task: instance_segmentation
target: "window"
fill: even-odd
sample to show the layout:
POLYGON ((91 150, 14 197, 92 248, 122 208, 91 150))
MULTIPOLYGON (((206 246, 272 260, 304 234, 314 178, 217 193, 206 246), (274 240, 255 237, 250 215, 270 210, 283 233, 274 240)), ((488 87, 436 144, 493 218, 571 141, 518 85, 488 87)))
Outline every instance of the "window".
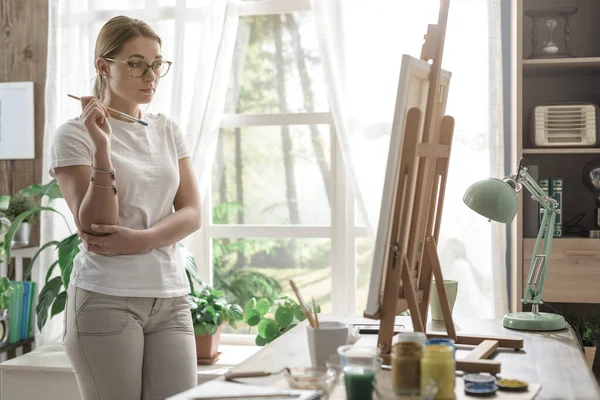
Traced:
POLYGON ((242 3, 232 70, 213 169, 210 194, 205 201, 205 248, 210 249, 206 254, 205 265, 212 265, 213 284, 226 291, 230 300, 244 305, 249 297, 273 297, 280 293, 294 297, 287 281, 293 278, 308 301, 314 297, 323 312, 362 313, 369 281, 371 244, 366 240, 366 230, 355 216, 354 200, 345 176, 327 99, 327 88, 320 60, 315 28, 308 1, 284 2, 254 0, 242 3))

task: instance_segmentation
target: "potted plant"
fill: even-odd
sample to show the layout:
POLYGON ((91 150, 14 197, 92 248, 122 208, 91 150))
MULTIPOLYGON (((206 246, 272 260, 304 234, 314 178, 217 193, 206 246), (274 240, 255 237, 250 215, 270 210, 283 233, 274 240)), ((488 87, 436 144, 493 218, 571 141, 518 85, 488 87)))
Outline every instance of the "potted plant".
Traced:
POLYGON ((585 357, 588 364, 592 369, 594 362, 598 345, 600 345, 600 320, 587 316, 585 317, 571 317, 570 320, 572 327, 581 339, 585 357))
POLYGON ((12 239, 12 245, 18 245, 27 246, 29 242, 31 230, 31 226, 35 221, 37 217, 37 213, 27 213, 36 208, 37 205, 34 198, 20 193, 11 197, 9 203, 8 207, 5 212, 5 217, 12 223, 22 214, 27 214, 20 223, 12 239))
POLYGON ((245 306, 245 322, 251 327, 256 326, 258 331, 255 341, 256 345, 263 346, 271 342, 296 326, 298 322, 304 321, 306 318, 299 305, 294 300, 287 296, 283 296, 275 301, 273 304, 266 298, 257 299, 253 298, 248 301, 245 306))
POLYGON ((0 330, 1 328, 0 337, 0 346, 5 345, 8 341, 9 326, 8 321, 9 316, 8 314, 9 298, 12 293, 13 289, 10 285, 10 281, 5 277, 0 277, 0 330))
POLYGON ((229 323, 235 330, 235 322, 243 319, 243 311, 239 305, 228 303, 223 291, 221 290, 216 290, 207 284, 202 284, 200 290, 194 290, 189 296, 196 343, 197 360, 199 364, 211 364, 215 362, 218 357, 218 347, 221 329, 224 324, 229 323))

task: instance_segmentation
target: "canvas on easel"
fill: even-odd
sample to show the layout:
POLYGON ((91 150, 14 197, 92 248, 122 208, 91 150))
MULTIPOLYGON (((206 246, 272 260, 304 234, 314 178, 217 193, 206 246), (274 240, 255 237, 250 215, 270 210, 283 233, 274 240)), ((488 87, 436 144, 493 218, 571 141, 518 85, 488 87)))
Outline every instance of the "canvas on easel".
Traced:
POLYGON ((427 335, 431 337, 449 337, 459 345, 477 346, 464 358, 457 361, 457 369, 467 372, 500 373, 500 365, 498 361, 486 359, 499 347, 517 349, 523 348, 523 340, 519 338, 491 337, 457 334, 452 318, 437 250, 446 181, 455 120, 450 116, 444 116, 449 83, 449 73, 441 70, 441 65, 449 5, 449 0, 441 0, 438 25, 429 25, 419 62, 413 62, 413 68, 401 71, 407 73, 424 69, 428 72, 425 87, 420 88, 423 98, 417 105, 406 98, 419 80, 401 75, 394 118, 391 145, 387 168, 386 182, 378 231, 369 296, 365 316, 380 320, 378 343, 384 360, 388 365, 394 331, 395 316, 408 309, 415 331, 425 332, 431 284, 435 280, 446 329, 446 335, 427 335))

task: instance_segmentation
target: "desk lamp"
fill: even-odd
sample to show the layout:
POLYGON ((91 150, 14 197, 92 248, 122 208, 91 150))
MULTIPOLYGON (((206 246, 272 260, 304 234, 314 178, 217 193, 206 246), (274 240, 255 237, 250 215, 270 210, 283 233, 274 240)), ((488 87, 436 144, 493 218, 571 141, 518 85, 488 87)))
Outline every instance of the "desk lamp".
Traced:
POLYGON ((474 183, 466 192, 463 198, 464 203, 470 208, 488 219, 509 224, 514 218, 517 211, 517 193, 524 187, 532 194, 532 199, 541 204, 543 216, 533 251, 526 290, 522 303, 532 305, 532 312, 516 312, 505 315, 503 321, 503 326, 510 329, 532 331, 551 331, 564 329, 566 326, 564 318, 558 314, 539 312, 539 306, 542 302, 542 294, 548 267, 558 203, 544 192, 529 174, 527 168, 522 166, 522 159, 516 173, 502 179, 491 178, 474 183))

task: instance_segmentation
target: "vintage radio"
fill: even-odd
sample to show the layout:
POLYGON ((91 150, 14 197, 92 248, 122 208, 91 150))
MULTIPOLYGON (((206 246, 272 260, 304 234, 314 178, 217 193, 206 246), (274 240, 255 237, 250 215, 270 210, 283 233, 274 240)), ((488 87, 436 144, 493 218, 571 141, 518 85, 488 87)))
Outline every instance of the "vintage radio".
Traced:
POLYGON ((564 104, 557 104, 536 106, 533 110, 531 131, 533 144, 537 147, 589 147, 600 146, 599 133, 599 109, 597 105, 590 103, 566 103, 564 104))

